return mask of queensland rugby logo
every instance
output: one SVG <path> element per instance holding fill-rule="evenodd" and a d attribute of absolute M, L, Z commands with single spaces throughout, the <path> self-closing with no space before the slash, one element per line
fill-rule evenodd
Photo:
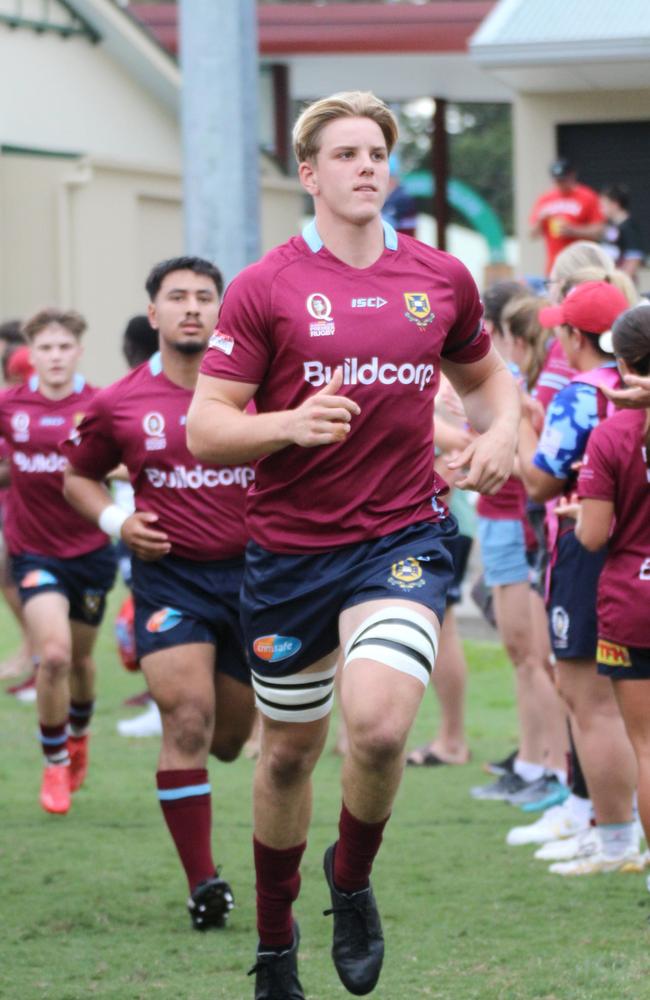
<path fill-rule="evenodd" d="M 422 568 L 416 558 L 412 557 L 407 558 L 393 564 L 388 581 L 390 585 L 406 591 L 423 587 L 425 584 Z"/>
<path fill-rule="evenodd" d="M 53 574 L 46 570 L 42 569 L 37 569 L 29 572 L 23 578 L 20 583 L 21 589 L 32 589 L 47 585 L 57 584 L 58 580 Z"/>
<path fill-rule="evenodd" d="M 11 424 L 14 441 L 19 442 L 25 442 L 29 440 L 29 436 L 30 416 L 26 412 L 20 411 L 13 414 L 11 418 Z"/>
<path fill-rule="evenodd" d="M 180 610 L 170 607 L 165 607 L 153 613 L 147 621 L 146 626 L 147 631 L 151 633 L 159 633 L 169 631 L 179 624 L 182 619 L 182 614 Z"/>
<path fill-rule="evenodd" d="M 157 411 L 151 411 L 143 417 L 142 423 L 143 429 L 146 435 L 145 442 L 145 446 L 146 450 L 161 450 L 165 448 L 167 444 L 165 434 L 165 420 L 163 415 Z"/>
<path fill-rule="evenodd" d="M 405 292 L 404 297 L 407 311 L 404 315 L 421 329 L 425 329 L 434 319 L 436 315 L 431 311 L 431 307 L 427 292 Z"/>
<path fill-rule="evenodd" d="M 275 634 L 257 637 L 253 643 L 253 651 L 258 658 L 269 662 L 275 662 L 286 659 L 294 655 L 301 649 L 302 643 L 298 638 Z"/>
<path fill-rule="evenodd" d="M 335 330 L 335 326 L 332 315 L 332 306 L 328 297 L 321 293 L 316 292 L 309 295 L 306 300 L 306 307 L 309 314 L 315 322 L 310 323 L 310 337 L 330 336 L 334 334 Z"/>
<path fill-rule="evenodd" d="M 568 644 L 570 621 L 570 616 L 564 607 L 560 606 L 553 606 L 551 613 L 551 625 L 554 638 L 556 642 L 556 646 L 565 648 Z"/>

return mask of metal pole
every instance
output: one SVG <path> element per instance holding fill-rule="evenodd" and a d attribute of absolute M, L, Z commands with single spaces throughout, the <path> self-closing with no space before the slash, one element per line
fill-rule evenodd
<path fill-rule="evenodd" d="M 186 252 L 206 257 L 216 262 L 228 281 L 241 269 L 259 256 L 259 193 L 257 19 L 255 0 L 180 0 L 180 57 L 182 72 L 182 105 L 183 174 Z"/>
<path fill-rule="evenodd" d="M 448 166 L 448 146 L 446 126 L 446 116 L 447 100 L 436 97 L 433 124 L 432 147 L 432 169 L 435 187 L 434 202 L 434 210 L 437 226 L 437 247 L 442 250 L 447 250 L 447 230 L 449 215 L 447 196 Z"/>

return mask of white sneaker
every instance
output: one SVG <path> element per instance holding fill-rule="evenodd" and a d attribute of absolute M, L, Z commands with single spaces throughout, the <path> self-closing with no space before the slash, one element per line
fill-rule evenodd
<path fill-rule="evenodd" d="M 568 861 L 598 852 L 601 848 L 601 841 L 595 827 L 590 827 L 573 837 L 548 842 L 540 847 L 534 854 L 534 858 L 545 861 Z"/>
<path fill-rule="evenodd" d="M 570 861 L 553 863 L 549 868 L 549 872 L 565 876 L 573 876 L 597 874 L 618 871 L 628 873 L 640 873 L 644 871 L 645 865 L 645 860 L 636 847 L 632 846 L 619 856 L 613 857 L 608 857 L 600 850 L 588 856 L 576 858 Z"/>
<path fill-rule="evenodd" d="M 162 725 L 158 706 L 152 701 L 148 708 L 141 714 L 133 718 L 119 721 L 117 724 L 118 733 L 123 736 L 141 738 L 162 735 Z"/>
<path fill-rule="evenodd" d="M 531 824 L 511 828 L 506 837 L 506 843 L 511 846 L 530 844 L 542 844 L 575 836 L 588 828 L 589 821 L 577 818 L 566 803 L 548 808 L 537 821 Z"/>

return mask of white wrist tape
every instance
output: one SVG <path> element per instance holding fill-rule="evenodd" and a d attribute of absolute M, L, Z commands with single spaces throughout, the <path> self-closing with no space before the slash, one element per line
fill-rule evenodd
<path fill-rule="evenodd" d="M 111 504 L 103 509 L 98 519 L 98 525 L 101 530 L 110 536 L 120 538 L 121 527 L 129 516 L 129 514 L 116 504 Z"/>

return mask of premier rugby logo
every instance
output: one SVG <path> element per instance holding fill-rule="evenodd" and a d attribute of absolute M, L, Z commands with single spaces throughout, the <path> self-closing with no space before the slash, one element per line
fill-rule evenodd
<path fill-rule="evenodd" d="M 19 442 L 25 442 L 29 441 L 30 416 L 26 412 L 20 411 L 13 414 L 11 418 L 11 423 L 14 441 Z"/>
<path fill-rule="evenodd" d="M 146 435 L 145 442 L 145 448 L 150 451 L 155 450 L 163 450 L 167 445 L 165 434 L 165 418 L 160 412 L 152 411 L 143 416 L 142 426 Z"/>
<path fill-rule="evenodd" d="M 258 658 L 269 662 L 276 662 L 290 657 L 294 655 L 300 650 L 302 643 L 298 638 L 275 634 L 257 637 L 253 643 L 253 651 Z"/>
<path fill-rule="evenodd" d="M 424 329 L 434 320 L 435 314 L 431 311 L 431 307 L 427 292 L 405 292 L 404 296 L 407 312 L 404 314 L 409 321 L 414 322 L 420 329 Z"/>
<path fill-rule="evenodd" d="M 332 336 L 335 331 L 335 326 L 332 315 L 332 306 L 328 297 L 321 293 L 316 292 L 309 295 L 306 300 L 306 308 L 308 313 L 315 322 L 310 323 L 309 329 L 310 337 Z"/>

